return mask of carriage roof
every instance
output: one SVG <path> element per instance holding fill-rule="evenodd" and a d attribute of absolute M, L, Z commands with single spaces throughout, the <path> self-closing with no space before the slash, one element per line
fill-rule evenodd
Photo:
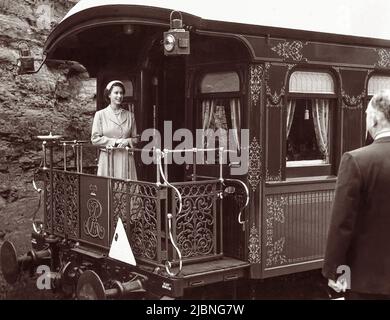
<path fill-rule="evenodd" d="M 385 31 L 378 30 L 378 34 L 381 39 L 366 36 L 371 33 L 359 30 L 360 34 L 353 30 L 344 28 L 334 20 L 324 28 L 313 26 L 309 29 L 303 22 L 302 16 L 297 14 L 297 18 L 294 22 L 294 29 L 288 28 L 286 24 L 278 14 L 273 15 L 274 26 L 267 26 L 261 25 L 261 15 L 255 14 L 261 10 L 261 5 L 256 5 L 259 10 L 254 10 L 253 6 L 247 6 L 243 3 L 224 2 L 217 11 L 207 2 L 192 1 L 162 0 L 81 0 L 71 9 L 50 35 L 46 42 L 44 50 L 50 57 L 57 46 L 68 36 L 76 33 L 86 28 L 90 28 L 104 24 L 124 22 L 122 23 L 136 23 L 151 22 L 157 25 L 169 28 L 169 16 L 173 9 L 183 12 L 185 25 L 191 25 L 195 29 L 228 33 L 261 36 L 279 37 L 300 40 L 372 46 L 390 47 L 390 34 Z"/>

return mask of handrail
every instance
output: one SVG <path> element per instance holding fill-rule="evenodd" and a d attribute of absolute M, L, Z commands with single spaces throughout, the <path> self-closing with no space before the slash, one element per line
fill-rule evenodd
<path fill-rule="evenodd" d="M 173 238 L 172 231 L 172 223 L 171 221 L 173 217 L 171 213 L 167 215 L 168 221 L 169 235 L 171 242 L 175 249 L 178 255 L 179 259 L 179 268 L 178 272 L 175 273 L 170 270 L 172 266 L 172 264 L 168 259 L 165 263 L 165 268 L 167 273 L 171 276 L 176 276 L 181 272 L 182 268 L 182 258 L 181 253 L 175 242 Z"/>
<path fill-rule="evenodd" d="M 35 233 L 39 234 L 43 233 L 42 222 L 40 227 L 39 230 L 36 224 L 37 223 L 36 219 L 36 215 L 39 210 L 41 206 L 42 193 L 42 189 L 37 187 L 35 180 L 36 179 L 33 179 L 32 184 L 33 184 L 33 188 L 38 192 L 39 196 L 39 201 L 36 209 L 33 214 L 32 219 L 32 226 Z"/>
<path fill-rule="evenodd" d="M 238 217 L 238 223 L 243 225 L 245 224 L 245 220 L 242 221 L 241 219 L 241 215 L 244 209 L 248 206 L 250 198 L 249 194 L 249 190 L 246 184 L 240 180 L 238 179 L 225 179 L 225 181 L 235 182 L 240 184 L 243 186 L 246 193 L 246 200 L 245 204 L 240 210 Z"/>
<path fill-rule="evenodd" d="M 169 235 L 171 242 L 177 253 L 179 258 L 179 270 L 175 273 L 171 271 L 172 264 L 168 259 L 165 263 L 165 267 L 167 272 L 170 276 L 177 276 L 181 272 L 182 268 L 182 258 L 181 253 L 175 242 L 173 238 L 172 231 L 172 225 L 171 221 L 173 217 L 171 213 L 167 214 Z M 158 166 L 160 174 L 163 179 L 165 185 L 173 189 L 177 195 L 179 200 L 179 209 L 177 214 L 180 214 L 182 210 L 182 197 L 179 191 L 176 187 L 169 183 L 163 171 L 162 164 L 162 158 L 165 158 L 168 153 L 166 148 L 162 153 L 160 149 L 156 149 Z"/>

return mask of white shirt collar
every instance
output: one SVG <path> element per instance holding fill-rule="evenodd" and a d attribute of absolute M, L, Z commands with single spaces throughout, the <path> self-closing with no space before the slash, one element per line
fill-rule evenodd
<path fill-rule="evenodd" d="M 390 131 L 386 131 L 381 133 L 380 133 L 376 136 L 374 140 L 378 140 L 377 139 L 386 137 L 390 137 Z"/>

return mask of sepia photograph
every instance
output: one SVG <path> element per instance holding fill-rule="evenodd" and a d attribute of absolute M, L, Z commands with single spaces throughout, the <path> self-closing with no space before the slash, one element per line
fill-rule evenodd
<path fill-rule="evenodd" d="M 147 319 L 247 315 L 246 302 L 273 300 L 390 300 L 390 59 L 390 2 L 385 0 L 273 1 L 83 0 L 0 0 L 0 300 L 123 300 L 140 302 L 138 311 Z"/>

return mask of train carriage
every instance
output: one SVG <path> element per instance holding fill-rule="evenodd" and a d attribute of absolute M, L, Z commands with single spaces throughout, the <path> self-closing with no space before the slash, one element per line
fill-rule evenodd
<path fill-rule="evenodd" d="M 85 152 L 90 146 L 84 141 L 67 141 L 55 136 L 43 136 L 44 164 L 42 170 L 45 221 L 39 226 L 34 224 L 32 251 L 18 258 L 11 242 L 4 243 L 1 253 L 3 274 L 10 283 L 15 282 L 22 270 L 48 263 L 53 271 L 53 286 L 76 293 L 78 298 L 118 298 L 132 292 L 147 292 L 155 296 L 179 298 L 192 288 L 242 279 L 250 281 L 321 268 L 322 264 L 339 161 L 344 152 L 366 144 L 364 112 L 369 98 L 377 91 L 390 85 L 390 41 L 371 38 L 305 31 L 215 20 L 194 15 L 184 6 L 178 12 L 171 8 L 154 6 L 146 1 L 82 1 L 76 4 L 50 34 L 45 44 L 46 63 L 55 60 L 77 61 L 85 67 L 90 77 L 97 80 L 97 110 L 104 108 L 103 90 L 109 81 L 120 78 L 126 85 L 125 105 L 135 113 L 138 130 L 154 129 L 162 135 L 161 148 L 128 149 L 137 159 L 138 181 L 96 175 L 95 167 L 87 166 Z M 197 130 L 231 129 L 233 134 L 225 138 L 239 150 L 235 157 L 218 145 L 206 146 L 203 140 L 187 149 L 180 148 L 180 139 L 172 140 L 169 135 L 184 127 L 195 138 Z M 108 256 L 117 232 L 118 217 L 122 222 L 137 264 L 130 264 Z M 189 159 L 197 159 L 198 152 L 215 150 L 215 163 L 200 162 L 168 163 L 175 153 L 189 153 Z M 64 154 L 63 167 L 56 167 L 52 159 L 55 152 Z M 149 165 L 140 160 L 143 152 L 153 154 L 155 161 Z M 69 147 L 76 151 L 73 165 L 67 159 Z"/>

